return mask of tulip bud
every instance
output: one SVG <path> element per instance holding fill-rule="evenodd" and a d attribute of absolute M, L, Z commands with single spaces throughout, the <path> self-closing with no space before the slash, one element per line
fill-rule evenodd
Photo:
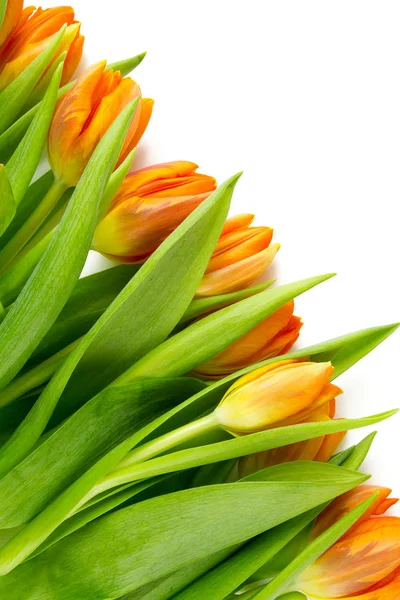
<path fill-rule="evenodd" d="M 331 363 L 298 362 L 290 360 L 273 363 L 252 372 L 242 377 L 228 390 L 215 412 L 217 419 L 222 427 L 234 434 L 246 434 L 284 425 L 304 421 L 315 409 L 328 403 L 341 392 L 340 388 L 328 382 L 334 370 Z"/>
<path fill-rule="evenodd" d="M 30 7 L 25 8 L 12 34 L 0 55 L 0 90 L 4 89 L 11 82 L 44 50 L 52 38 L 65 23 L 67 27 L 63 39 L 52 61 L 51 65 L 65 51 L 66 55 L 61 84 L 66 83 L 71 78 L 79 63 L 82 55 L 84 38 L 80 33 L 80 23 L 74 20 L 74 11 L 70 6 L 51 8 L 44 10 L 40 8 Z"/>
<path fill-rule="evenodd" d="M 21 16 L 23 5 L 23 0 L 8 0 L 8 1 L 2 24 L 0 31 L 0 52 L 2 52 L 2 48 L 8 40 L 12 34 L 16 27 Z M 1 54 L 0 57 L 1 60 Z"/>
<path fill-rule="evenodd" d="M 298 338 L 302 323 L 300 318 L 293 315 L 294 302 L 290 301 L 258 325 L 254 329 L 218 354 L 197 367 L 194 372 L 198 376 L 208 378 L 220 378 L 246 367 L 259 362 L 288 352 Z"/>
<path fill-rule="evenodd" d="M 197 297 L 201 297 L 228 293 L 241 290 L 250 286 L 265 270 L 269 266 L 279 249 L 279 244 L 269 245 L 272 239 L 273 231 L 270 227 L 250 227 L 255 215 L 239 215 L 228 220 L 225 226 L 196 294 Z"/>
<path fill-rule="evenodd" d="M 141 97 L 140 86 L 130 78 L 123 78 L 119 71 L 106 70 L 106 62 L 102 61 L 86 70 L 77 80 L 73 87 L 59 101 L 54 113 L 48 136 L 48 158 L 56 177 L 68 186 L 75 186 L 102 136 L 127 104 L 137 97 Z M 149 99 L 141 99 L 133 118 L 119 159 L 119 165 L 136 146 L 145 130 L 151 115 L 153 101 Z"/>
<path fill-rule="evenodd" d="M 334 599 L 333 598 L 349 599 L 354 597 L 360 600 L 399 600 L 400 582 L 398 570 L 400 566 L 400 518 L 390 517 L 371 517 L 355 526 L 301 574 L 297 581 L 299 589 L 313 597 Z"/>
<path fill-rule="evenodd" d="M 149 257 L 156 249 L 178 226 L 216 187 L 215 178 L 197 173 L 197 165 L 187 161 L 175 161 L 145 168 L 131 173 L 126 178 L 104 217 L 96 228 L 92 248 L 119 262 L 133 263 L 140 262 Z"/>
<path fill-rule="evenodd" d="M 398 502 L 398 498 L 388 498 L 392 491 L 390 488 L 373 485 L 362 485 L 344 494 L 332 501 L 328 507 L 324 510 L 318 518 L 313 529 L 313 537 L 317 537 L 354 508 L 358 506 L 366 500 L 377 494 L 375 501 L 363 515 L 359 522 L 366 520 L 372 515 L 381 515 Z"/>

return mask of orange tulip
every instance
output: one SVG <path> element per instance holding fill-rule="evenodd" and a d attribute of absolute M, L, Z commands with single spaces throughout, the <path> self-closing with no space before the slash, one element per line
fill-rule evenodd
<path fill-rule="evenodd" d="M 340 598 L 349 600 L 354 597 L 360 600 L 398 600 L 400 588 L 399 570 L 400 566 L 400 518 L 392 517 L 372 517 L 359 523 L 302 573 L 297 582 L 300 589 L 312 597 L 329 599 Z"/>
<path fill-rule="evenodd" d="M 250 227 L 255 215 L 246 214 L 237 216 L 227 220 L 224 229 L 196 294 L 199 297 L 217 295 L 241 290 L 250 286 L 265 270 L 271 263 L 279 249 L 279 244 L 269 245 L 272 239 L 273 231 L 270 227 Z"/>
<path fill-rule="evenodd" d="M 14 30 L 17 25 L 21 15 L 23 6 L 23 0 L 8 0 L 8 1 L 2 25 L 0 29 L 0 58 L 1 60 L 2 46 L 7 42 Z"/>
<path fill-rule="evenodd" d="M 361 521 L 368 519 L 372 515 L 379 516 L 384 514 L 390 508 L 399 501 L 397 498 L 388 498 L 392 491 L 390 488 L 373 485 L 362 485 L 344 494 L 332 501 L 329 505 L 318 518 L 313 529 L 313 537 L 316 537 L 331 526 L 346 514 L 366 500 L 377 494 L 376 499 L 367 512 L 364 513 L 360 520 Z"/>
<path fill-rule="evenodd" d="M 238 469 L 239 477 L 242 478 L 265 468 L 286 462 L 303 461 L 311 461 L 326 462 L 329 460 L 345 437 L 346 432 L 341 432 L 307 440 L 293 444 L 252 455 L 246 456 L 239 459 L 238 464 Z M 321 408 L 309 415 L 306 421 L 307 423 L 328 421 L 332 418 Z"/>
<path fill-rule="evenodd" d="M 63 53 L 67 51 L 62 78 L 62 84 L 66 83 L 74 73 L 80 61 L 82 54 L 84 38 L 80 33 L 80 23 L 74 20 L 74 10 L 68 6 L 44 9 L 31 6 L 24 9 L 20 18 L 12 34 L 0 55 L 0 90 L 4 89 L 12 81 L 45 49 L 51 39 L 65 23 L 67 27 L 62 41 L 53 59 L 53 63 Z"/>
<path fill-rule="evenodd" d="M 195 368 L 195 373 L 201 377 L 216 378 L 224 377 L 247 366 L 288 352 L 298 338 L 302 323 L 300 318 L 293 315 L 294 302 L 290 301 L 244 336 L 215 356 Z"/>
<path fill-rule="evenodd" d="M 93 248 L 113 259 L 128 263 L 140 262 L 149 257 L 166 238 L 216 187 L 215 178 L 195 172 L 198 165 L 187 161 L 176 161 L 153 166 L 133 172 L 127 176 L 119 191 L 96 230 L 93 242 Z"/>
<path fill-rule="evenodd" d="M 117 116 L 130 101 L 141 96 L 140 86 L 130 78 L 123 78 L 119 71 L 106 70 L 106 62 L 102 61 L 86 70 L 77 80 L 73 88 L 61 98 L 56 107 L 48 137 L 48 155 L 51 166 L 57 178 L 69 186 L 75 186 L 100 139 Z M 120 158 L 120 163 L 137 144 L 145 130 L 151 115 L 153 103 L 152 99 L 141 99 L 130 126 Z"/>
<path fill-rule="evenodd" d="M 217 418 L 222 427 L 234 434 L 244 434 L 304 421 L 317 408 L 329 404 L 342 390 L 329 382 L 333 369 L 331 363 L 298 362 L 291 360 L 274 362 L 262 368 L 257 369 L 241 378 L 228 390 L 215 412 Z"/>

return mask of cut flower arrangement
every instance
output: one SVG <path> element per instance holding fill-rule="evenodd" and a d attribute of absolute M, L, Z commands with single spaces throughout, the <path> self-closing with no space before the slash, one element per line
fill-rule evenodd
<path fill-rule="evenodd" d="M 72 7 L 24 8 L 22 0 L 0 0 L 0 546 L 0 597 L 9 600 L 131 600 L 318 599 L 400 600 L 400 519 L 386 513 L 396 502 L 389 488 L 372 485 L 361 468 L 376 434 L 370 434 L 353 447 L 346 445 L 346 433 L 391 418 L 397 410 L 353 419 L 339 418 L 335 400 L 342 392 L 336 379 L 396 330 L 397 324 L 363 329 L 306 348 L 292 349 L 300 334 L 303 321 L 295 313 L 294 298 L 331 278 L 329 273 L 283 285 L 259 281 L 279 250 L 270 227 L 252 225 L 253 214 L 227 216 L 239 173 L 218 186 L 213 176 L 199 173 L 195 163 L 181 159 L 136 170 L 133 164 L 136 149 L 151 117 L 153 103 L 129 75 L 143 61 L 145 53 L 110 64 L 104 60 L 76 74 L 85 41 Z M 114 267 L 79 278 L 91 248 L 113 260 Z M 50 169 L 38 178 L 37 171 L 45 146 Z"/>

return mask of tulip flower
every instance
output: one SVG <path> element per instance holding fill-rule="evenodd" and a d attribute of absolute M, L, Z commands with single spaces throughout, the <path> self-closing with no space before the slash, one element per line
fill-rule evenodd
<path fill-rule="evenodd" d="M 65 23 L 67 27 L 63 39 L 52 62 L 56 61 L 61 54 L 66 52 L 62 80 L 62 84 L 66 83 L 73 75 L 80 61 L 82 54 L 84 38 L 80 33 L 80 23 L 74 20 L 74 10 L 69 6 L 50 8 L 45 10 L 31 6 L 24 9 L 20 18 L 10 38 L 0 53 L 0 90 L 4 89 L 11 82 L 44 50 L 51 39 Z"/>
<path fill-rule="evenodd" d="M 344 536 L 302 573 L 297 582 L 299 589 L 312 597 L 330 599 L 338 598 L 345 599 L 356 598 L 360 600 L 398 600 L 400 588 L 399 570 L 400 566 L 400 518 L 383 516 L 385 517 L 372 517 L 359 523 Z"/>
<path fill-rule="evenodd" d="M 270 245 L 274 231 L 268 227 L 250 227 L 255 215 L 245 214 L 228 219 L 196 294 L 199 297 L 209 296 L 233 292 L 247 288 L 260 276 L 271 263 L 280 247 L 279 243 Z"/>
<path fill-rule="evenodd" d="M 55 110 L 48 136 L 48 159 L 57 179 L 61 181 L 68 187 L 76 185 L 95 148 L 105 132 L 124 107 L 135 98 L 141 96 L 140 86 L 129 77 L 123 78 L 119 71 L 106 70 L 106 61 L 102 61 L 90 67 L 79 77 L 74 85 L 59 101 Z M 120 156 L 119 163 L 135 148 L 145 130 L 151 115 L 153 101 L 149 99 L 141 99 L 131 124 Z"/>
<path fill-rule="evenodd" d="M 127 263 L 141 262 L 150 256 L 168 236 L 217 186 L 214 177 L 197 173 L 197 165 L 187 161 L 176 161 L 152 166 L 133 172 L 128 175 L 95 232 L 93 243 L 93 248 L 112 259 Z"/>
<path fill-rule="evenodd" d="M 0 60 L 1 58 L 2 48 L 6 43 L 10 37 L 18 23 L 21 16 L 23 5 L 23 0 L 8 0 L 8 1 L 2 25 L 0 29 Z"/>
<path fill-rule="evenodd" d="M 215 411 L 215 415 L 223 428 L 232 433 L 238 435 L 255 432 L 267 429 L 305 421 L 309 415 L 319 407 L 328 405 L 342 391 L 329 381 L 333 373 L 333 368 L 330 362 L 323 363 L 305 362 L 287 360 L 273 363 L 255 370 L 239 379 L 228 391 Z"/>
<path fill-rule="evenodd" d="M 351 510 L 376 494 L 376 499 L 370 508 L 363 515 L 360 521 L 368 519 L 372 515 L 377 516 L 381 516 L 390 508 L 398 502 L 398 498 L 388 498 L 392 491 L 390 488 L 373 485 L 362 485 L 344 494 L 332 501 L 329 505 L 318 518 L 313 529 L 313 537 L 316 537 L 331 526 Z"/>
<path fill-rule="evenodd" d="M 332 456 L 346 435 L 346 432 L 340 432 L 311 439 L 247 456 L 240 458 L 238 462 L 238 473 L 240 478 L 248 476 L 258 471 L 268 467 L 287 462 L 302 461 L 308 461 L 327 462 Z M 306 420 L 307 423 L 328 421 L 332 419 L 326 412 L 331 412 L 328 404 L 325 411 L 321 408 L 310 414 Z"/>
<path fill-rule="evenodd" d="M 209 378 L 221 378 L 250 365 L 288 352 L 298 338 L 302 323 L 300 318 L 293 315 L 294 302 L 290 301 L 244 336 L 215 356 L 197 367 L 194 372 L 197 376 Z"/>

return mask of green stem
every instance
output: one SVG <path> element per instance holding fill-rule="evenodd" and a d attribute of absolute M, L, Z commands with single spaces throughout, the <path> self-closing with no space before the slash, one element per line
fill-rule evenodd
<path fill-rule="evenodd" d="M 0 278 L 0 297 L 2 302 L 5 306 L 9 306 L 16 298 L 29 278 L 44 252 L 54 232 L 51 232 L 33 247 L 14 265 Z"/>
<path fill-rule="evenodd" d="M 40 226 L 56 205 L 64 193 L 69 187 L 62 182 L 55 180 L 53 184 L 43 199 L 37 207 L 24 223 L 14 236 L 0 252 L 0 274 L 4 273 L 10 263 L 36 232 Z"/>
<path fill-rule="evenodd" d="M 81 340 L 81 337 L 42 363 L 12 381 L 7 387 L 0 391 L 0 408 L 10 404 L 27 392 L 32 390 L 49 381 L 54 374 L 72 351 Z"/>
<path fill-rule="evenodd" d="M 87 496 L 82 501 L 76 509 L 77 510 L 90 499 L 102 492 L 119 485 L 120 471 L 133 465 L 143 462 L 168 451 L 177 446 L 202 435 L 219 429 L 220 425 L 216 418 L 214 413 L 211 414 L 181 427 L 154 440 L 142 445 L 125 456 L 123 460 L 116 465 L 115 469 L 109 473 L 94 486 Z M 139 464 L 139 474 L 138 479 L 141 478 L 141 470 Z M 134 480 L 138 480 L 134 475 Z"/>

